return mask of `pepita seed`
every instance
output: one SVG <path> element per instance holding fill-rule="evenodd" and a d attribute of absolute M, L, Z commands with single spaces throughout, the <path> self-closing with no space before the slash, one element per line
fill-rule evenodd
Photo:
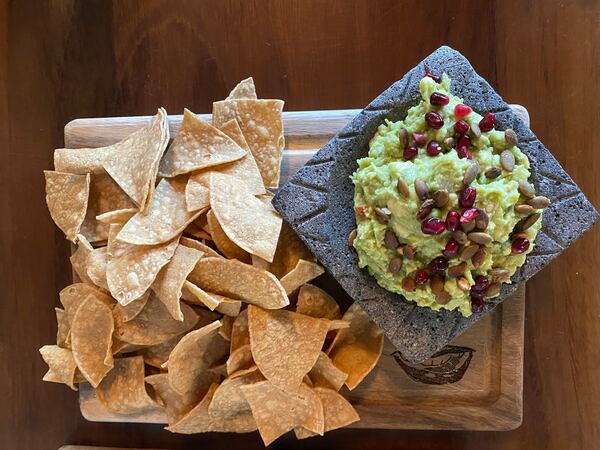
<path fill-rule="evenodd" d="M 403 197 L 408 198 L 410 197 L 410 192 L 408 186 L 405 181 L 401 178 L 399 177 L 397 181 L 397 185 L 398 191 Z"/>
<path fill-rule="evenodd" d="M 506 269 L 502 268 L 493 268 L 489 273 L 490 276 L 493 282 L 500 281 L 508 279 L 509 275 L 510 272 Z"/>
<path fill-rule="evenodd" d="M 496 282 L 497 283 L 494 283 L 490 284 L 486 291 L 485 297 L 487 298 L 491 298 L 496 296 L 500 294 L 501 284 Z"/>
<path fill-rule="evenodd" d="M 494 166 L 492 167 L 491 167 L 485 171 L 485 176 L 490 179 L 494 179 L 501 175 L 501 169 L 498 167 Z"/>
<path fill-rule="evenodd" d="M 518 227 L 519 231 L 525 231 L 528 229 L 538 221 L 541 216 L 541 214 L 539 213 L 535 213 L 530 215 L 521 222 L 520 222 Z"/>
<path fill-rule="evenodd" d="M 464 245 L 468 240 L 466 233 L 460 230 L 456 230 L 458 231 L 453 232 L 453 237 L 459 244 L 463 244 Z"/>
<path fill-rule="evenodd" d="M 470 130 L 473 135 L 477 138 L 479 138 L 481 135 L 481 131 L 479 126 L 478 123 L 474 122 L 475 123 L 470 124 Z"/>
<path fill-rule="evenodd" d="M 455 144 L 455 139 L 452 137 L 446 137 L 443 142 L 445 146 L 447 149 L 451 149 L 454 148 Z"/>
<path fill-rule="evenodd" d="M 413 260 L 416 252 L 414 248 L 413 247 L 409 245 L 405 245 L 402 250 L 403 255 L 406 259 Z"/>
<path fill-rule="evenodd" d="M 468 186 L 475 180 L 481 169 L 478 163 L 477 162 L 473 162 L 467 169 L 465 172 L 463 180 L 463 184 L 464 186 Z"/>
<path fill-rule="evenodd" d="M 478 268 L 482 265 L 485 260 L 486 256 L 486 251 L 484 247 L 480 247 L 476 253 L 475 253 L 471 259 L 472 265 L 473 263 L 474 268 Z"/>
<path fill-rule="evenodd" d="M 467 261 L 471 259 L 478 250 L 479 246 L 475 244 L 472 244 L 472 245 L 465 247 L 462 251 L 459 257 L 460 261 Z"/>
<path fill-rule="evenodd" d="M 431 290 L 435 293 L 436 293 L 440 292 L 444 290 L 444 279 L 442 275 L 436 273 L 432 275 L 430 283 Z"/>
<path fill-rule="evenodd" d="M 374 213 L 377 220 L 383 223 L 388 223 L 391 218 L 391 211 L 387 208 L 383 208 L 375 207 L 374 209 Z"/>
<path fill-rule="evenodd" d="M 395 234 L 392 230 L 388 229 L 385 233 L 384 238 L 384 243 L 386 247 L 390 250 L 395 251 L 400 245 L 400 244 Z"/>
<path fill-rule="evenodd" d="M 437 292 L 435 293 L 436 301 L 438 304 L 443 305 L 447 304 L 450 301 L 451 297 L 449 293 L 447 291 L 443 290 L 444 291 Z"/>
<path fill-rule="evenodd" d="M 471 222 L 466 222 L 461 224 L 463 231 L 466 231 L 464 232 L 468 233 L 474 230 L 476 226 L 475 221 L 469 221 Z"/>
<path fill-rule="evenodd" d="M 510 129 L 506 129 L 505 132 L 505 140 L 508 146 L 511 147 L 516 146 L 518 143 L 518 138 L 514 130 Z"/>
<path fill-rule="evenodd" d="M 456 280 L 456 283 L 459 288 L 460 289 L 464 291 L 469 291 L 470 289 L 470 285 L 467 279 L 463 277 L 461 277 Z"/>
<path fill-rule="evenodd" d="M 535 196 L 535 189 L 533 185 L 526 181 L 520 181 L 519 184 L 519 192 L 524 196 L 528 198 L 534 198 Z"/>
<path fill-rule="evenodd" d="M 349 233 L 348 238 L 348 243 L 349 247 L 353 247 L 353 244 L 357 236 L 357 231 L 358 230 L 354 229 Z"/>
<path fill-rule="evenodd" d="M 415 191 L 418 198 L 423 201 L 427 198 L 428 194 L 428 188 L 426 184 L 423 180 L 417 179 L 415 179 L 414 184 Z"/>
<path fill-rule="evenodd" d="M 468 239 L 471 241 L 481 245 L 486 245 L 490 244 L 493 240 L 492 236 L 486 233 L 482 232 L 473 232 L 468 234 Z"/>
<path fill-rule="evenodd" d="M 414 292 L 416 288 L 416 284 L 414 279 L 410 277 L 405 277 L 402 281 L 402 289 L 403 289 L 409 292 Z"/>
<path fill-rule="evenodd" d="M 465 272 L 467 268 L 467 264 L 466 262 L 462 262 L 457 265 L 448 268 L 447 271 L 448 276 L 452 278 L 457 278 L 463 275 L 464 275 Z"/>
<path fill-rule="evenodd" d="M 392 258 L 389 264 L 388 269 L 391 273 L 397 273 L 402 267 L 403 260 L 399 257 L 395 257 L 393 258 Z"/>
<path fill-rule="evenodd" d="M 435 207 L 440 208 L 442 208 L 448 203 L 449 199 L 449 194 L 447 190 L 445 189 L 440 189 L 433 194 L 432 199 L 433 197 Z"/>
<path fill-rule="evenodd" d="M 512 172 L 514 168 L 515 164 L 515 159 L 513 153 L 509 150 L 503 150 L 500 156 L 500 162 L 502 167 L 507 171 Z"/>
<path fill-rule="evenodd" d="M 547 197 L 543 196 L 536 196 L 532 198 L 526 202 L 533 207 L 535 209 L 543 209 L 549 206 L 551 202 L 550 201 Z"/>
<path fill-rule="evenodd" d="M 533 207 L 531 205 L 525 204 L 518 204 L 514 206 L 514 209 L 517 214 L 529 214 L 533 211 Z"/>
<path fill-rule="evenodd" d="M 479 211 L 479 215 L 477 216 L 475 220 L 475 224 L 477 229 L 482 231 L 486 230 L 489 224 L 489 217 L 485 210 L 481 209 Z"/>
<path fill-rule="evenodd" d="M 401 128 L 399 132 L 399 138 L 400 148 L 403 149 L 407 147 L 408 145 L 408 133 L 406 129 L 402 128 Z"/>
<path fill-rule="evenodd" d="M 433 208 L 434 204 L 435 203 L 433 199 L 427 199 L 420 206 L 416 215 L 416 219 L 418 220 L 422 220 L 426 218 L 430 213 Z"/>

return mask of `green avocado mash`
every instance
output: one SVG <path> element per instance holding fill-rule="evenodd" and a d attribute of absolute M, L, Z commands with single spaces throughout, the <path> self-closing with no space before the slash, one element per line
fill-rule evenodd
<path fill-rule="evenodd" d="M 501 282 L 511 283 L 510 278 L 525 261 L 526 255 L 533 249 L 533 242 L 541 226 L 541 212 L 529 204 L 540 207 L 520 185 L 526 183 L 530 175 L 528 157 L 517 148 L 512 130 L 501 131 L 484 125 L 482 116 L 473 111 L 461 118 L 470 130 L 462 134 L 456 131 L 457 114 L 465 114 L 463 101 L 450 93 L 450 79 L 445 73 L 439 83 L 427 76 L 420 81 L 421 102 L 410 109 L 405 120 L 383 123 L 370 141 L 368 157 L 358 160 L 358 170 L 351 176 L 355 185 L 356 237 L 352 244 L 358 254 L 360 268 L 366 267 L 381 286 L 423 306 L 435 309 L 458 309 L 465 316 L 470 316 L 487 299 L 498 295 Z M 468 168 L 475 163 L 479 164 L 479 171 L 468 185 L 477 192 L 474 204 L 466 207 L 459 202 L 459 194 L 467 187 L 463 182 Z M 429 219 L 439 219 L 436 224 L 446 228 L 438 234 L 424 233 L 422 226 Z M 449 231 L 446 219 L 452 210 L 462 216 L 457 231 Z M 418 198 L 415 188 L 415 179 L 424 182 L 427 188 L 426 198 Z M 424 117 L 430 111 L 435 111 L 444 123 L 435 127 Z M 440 153 L 434 156 L 426 150 L 432 139 L 439 143 Z M 448 200 L 430 205 L 437 195 L 439 190 L 446 190 Z M 487 216 L 485 221 L 468 220 L 469 209 L 481 218 Z M 441 270 L 431 266 L 431 260 L 443 258 Z M 465 248 L 473 246 L 481 249 L 475 257 Z M 416 148 L 417 154 L 412 157 L 407 147 Z M 467 144 L 460 140 L 461 135 L 468 135 Z M 444 100 L 433 102 L 433 93 Z M 388 229 L 394 233 L 386 243 Z M 456 153 L 461 142 L 463 153 Z M 425 211 L 417 219 L 421 206 Z M 491 115 L 484 120 L 496 121 Z M 505 149 L 513 155 L 502 154 Z M 398 185 L 403 182 L 404 190 Z"/>

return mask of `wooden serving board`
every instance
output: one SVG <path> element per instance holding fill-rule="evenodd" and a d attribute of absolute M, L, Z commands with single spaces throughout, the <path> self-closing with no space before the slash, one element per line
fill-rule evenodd
<path fill-rule="evenodd" d="M 356 408 L 362 420 L 352 426 L 359 428 L 509 430 L 518 427 L 522 419 L 523 336 L 525 289 L 523 285 L 508 299 L 434 357 L 422 364 L 417 365 L 405 363 L 387 340 L 383 354 L 376 368 L 360 386 L 353 391 L 343 388 L 342 392 Z M 296 170 L 357 114 L 359 110 L 284 112 L 286 147 L 282 166 L 281 183 L 285 183 Z M 76 119 L 65 126 L 65 145 L 70 148 L 97 147 L 112 144 L 134 131 L 147 121 L 149 117 L 123 117 L 125 118 Z M 80 385 L 80 405 L 83 416 L 90 421 L 165 423 L 165 416 L 161 413 L 131 416 L 125 416 L 112 413 L 103 407 L 88 384 Z M 180 126 L 182 116 L 169 116 L 171 136 L 175 135 Z M 516 104 L 513 108 L 528 123 L 527 111 Z M 210 115 L 201 115 L 203 119 L 210 120 Z"/>

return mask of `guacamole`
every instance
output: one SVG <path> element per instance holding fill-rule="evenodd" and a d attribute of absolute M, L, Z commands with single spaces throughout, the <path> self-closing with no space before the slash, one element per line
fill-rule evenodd
<path fill-rule="evenodd" d="M 495 129 L 495 116 L 491 112 L 483 117 L 450 92 L 450 79 L 445 73 L 441 79 L 428 74 L 420 80 L 421 101 L 409 110 L 404 120 L 382 124 L 370 142 L 368 157 L 358 160 L 358 168 L 352 177 L 355 187 L 354 199 L 357 227 L 350 242 L 357 252 L 361 268 L 366 268 L 383 288 L 399 294 L 423 307 L 452 310 L 457 309 L 465 316 L 481 310 L 487 300 L 499 295 L 501 283 L 511 283 L 510 278 L 525 261 L 541 225 L 541 210 L 549 204 L 548 198 L 535 195 L 534 187 L 527 181 L 530 176 L 528 157 L 518 149 L 516 133 L 508 129 L 503 131 Z"/>

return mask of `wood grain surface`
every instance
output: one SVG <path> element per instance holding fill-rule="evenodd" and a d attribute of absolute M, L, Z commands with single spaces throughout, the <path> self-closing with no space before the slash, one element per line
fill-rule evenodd
<path fill-rule="evenodd" d="M 161 104 L 174 114 L 186 107 L 198 112 L 209 112 L 212 100 L 223 98 L 238 79 L 253 74 L 261 97 L 285 98 L 287 110 L 360 108 L 440 44 L 448 44 L 464 53 L 478 70 L 507 100 L 525 105 L 531 113 L 532 128 L 596 205 L 600 205 L 600 154 L 595 147 L 600 140 L 600 2 L 589 0 L 387 0 L 216 0 L 212 1 L 0 0 L 0 267 L 0 395 L 0 449 L 53 450 L 65 444 L 152 448 L 254 449 L 263 447 L 253 436 L 173 436 L 159 426 L 87 423 L 79 414 L 77 399 L 68 389 L 41 382 L 44 365 L 36 350 L 56 334 L 52 308 L 57 302 L 56 293 L 69 282 L 70 272 L 64 263 L 70 249 L 45 210 L 42 170 L 51 166 L 51 149 L 62 145 L 63 126 L 75 117 L 150 115 Z M 600 438 L 600 329 L 597 312 L 600 305 L 600 228 L 596 227 L 527 285 L 524 414 L 523 426 L 512 432 L 460 432 L 344 430 L 333 432 L 325 438 L 298 443 L 286 438 L 272 448 L 417 449 L 596 449 Z"/>
<path fill-rule="evenodd" d="M 511 298 L 452 342 L 451 353 L 432 358 L 420 365 L 403 368 L 399 362 L 392 344 L 386 340 L 382 355 L 375 370 L 353 391 L 343 390 L 343 394 L 355 407 L 361 418 L 352 428 L 397 429 L 428 429 L 509 430 L 520 426 L 522 418 L 523 332 L 525 289 L 523 284 Z M 285 147 L 281 169 L 281 185 L 285 184 L 308 159 L 361 110 L 284 112 Z M 68 148 L 110 146 L 137 130 L 151 119 L 147 116 L 88 119 L 76 119 L 65 126 L 65 144 Z M 112 413 L 99 401 L 90 385 L 86 383 L 79 387 L 80 409 L 87 420 L 105 422 L 166 423 L 164 411 L 152 411 L 145 414 L 123 415 Z M 431 375 L 435 372 L 439 378 L 443 374 L 454 379 L 452 383 L 438 385 L 422 383 L 424 373 Z M 182 115 L 169 116 L 170 135 L 174 137 L 181 127 Z M 329 276 L 321 276 L 316 282 L 329 291 L 340 287 Z M 513 111 L 529 124 L 528 112 L 521 105 L 511 105 Z M 210 115 L 202 115 L 203 120 L 211 121 Z"/>

